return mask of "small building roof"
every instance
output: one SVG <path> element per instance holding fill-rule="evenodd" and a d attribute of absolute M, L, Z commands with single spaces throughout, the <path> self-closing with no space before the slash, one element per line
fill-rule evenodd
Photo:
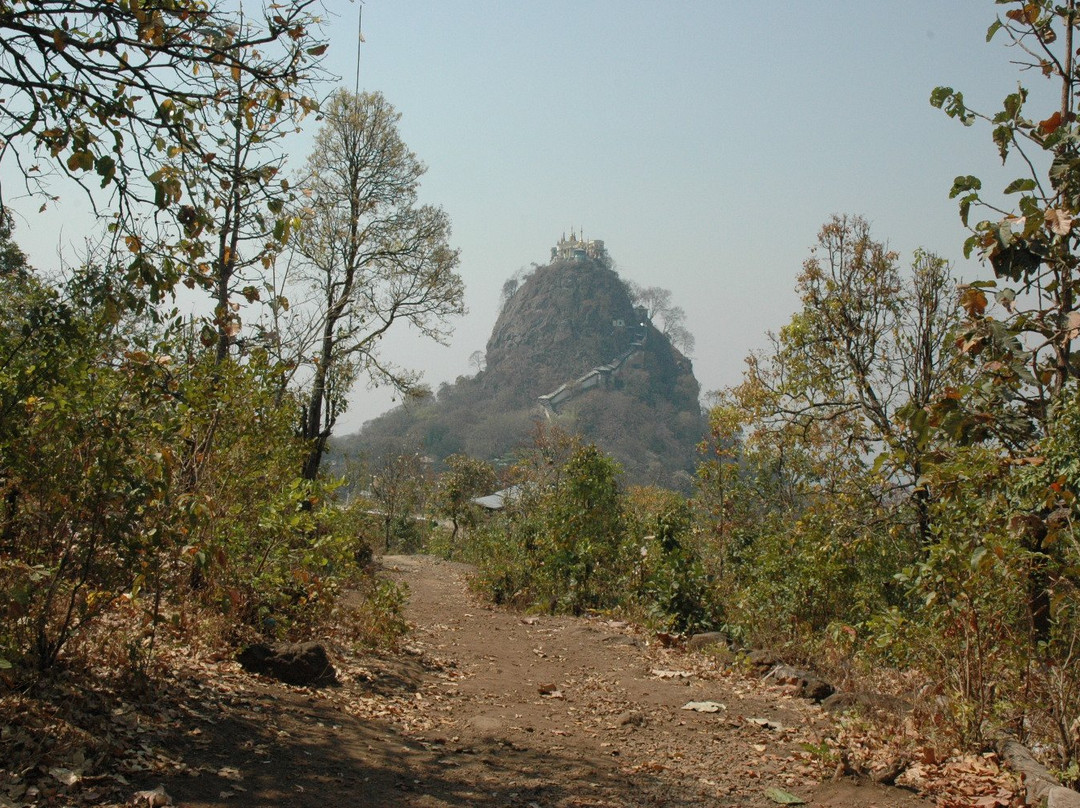
<path fill-rule="evenodd" d="M 501 510 L 508 504 L 520 499 L 522 491 L 520 485 L 514 485 L 486 496 L 472 499 L 471 502 L 489 510 Z"/>

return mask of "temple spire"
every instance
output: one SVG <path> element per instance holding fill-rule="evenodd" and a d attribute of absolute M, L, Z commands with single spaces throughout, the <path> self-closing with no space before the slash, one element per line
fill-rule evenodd
<path fill-rule="evenodd" d="M 563 231 L 562 237 L 552 249 L 552 262 L 562 261 L 566 262 L 583 261 L 588 259 L 603 261 L 607 259 L 606 249 L 602 240 L 586 240 L 583 231 L 572 225 L 569 240 L 566 236 L 566 231 Z"/>

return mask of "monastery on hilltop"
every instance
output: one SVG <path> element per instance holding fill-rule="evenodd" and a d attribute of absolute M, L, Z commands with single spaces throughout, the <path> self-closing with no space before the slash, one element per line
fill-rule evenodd
<path fill-rule="evenodd" d="M 555 247 L 551 251 L 551 262 L 580 261 L 588 259 L 597 260 L 606 260 L 606 249 L 602 240 L 585 240 L 582 234 L 580 238 L 572 228 L 570 238 L 566 238 L 565 231 Z"/>

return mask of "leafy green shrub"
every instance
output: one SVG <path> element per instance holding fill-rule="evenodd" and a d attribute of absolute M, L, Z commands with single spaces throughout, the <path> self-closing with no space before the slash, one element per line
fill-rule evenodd
<path fill-rule="evenodd" d="M 538 563 L 532 551 L 535 546 L 535 536 L 539 529 L 538 520 L 522 507 L 516 506 L 493 516 L 470 533 L 463 549 L 462 559 L 477 566 L 477 571 L 470 582 L 476 591 L 496 604 L 524 609 L 539 603 L 534 594 L 534 574 Z"/>
<path fill-rule="evenodd" d="M 143 369 L 148 355 L 137 351 L 116 352 L 110 324 L 96 322 L 92 313 L 43 319 L 39 326 L 64 349 L 65 359 L 22 349 L 23 342 L 4 340 L 6 374 L 0 381 L 6 414 L 0 433 L 0 585 L 0 611 L 6 618 L 0 631 L 0 656 L 43 671 L 54 665 L 68 640 L 120 599 L 142 589 L 157 590 L 167 572 L 169 551 L 174 550 L 175 534 L 167 527 L 175 457 L 157 436 L 172 427 L 160 406 L 169 395 L 150 383 Z M 54 311 L 64 309 L 52 296 Z"/>
<path fill-rule="evenodd" d="M 409 630 L 404 615 L 408 592 L 406 585 L 379 578 L 369 571 L 352 581 L 350 591 L 336 604 L 333 616 L 346 638 L 363 649 L 395 648 Z"/>
<path fill-rule="evenodd" d="M 451 520 L 452 530 L 443 545 L 446 559 L 452 558 L 459 531 L 474 528 L 483 516 L 483 509 L 471 500 L 492 493 L 496 487 L 497 476 L 491 463 L 459 454 L 446 458 L 447 471 L 439 479 L 436 501 L 436 509 L 438 514 Z"/>
<path fill-rule="evenodd" d="M 684 496 L 657 488 L 633 489 L 628 495 L 618 490 L 618 466 L 593 446 L 574 445 L 565 452 L 553 446 L 547 447 L 563 458 L 560 465 L 537 464 L 532 479 L 522 484 L 520 498 L 478 525 L 465 542 L 464 558 L 479 565 L 473 584 L 490 599 L 517 607 L 578 614 L 592 610 L 616 610 L 665 630 L 687 632 L 715 626 L 719 613 L 715 589 L 692 543 L 692 515 Z M 518 469 L 523 473 L 530 468 L 527 463 Z"/>
<path fill-rule="evenodd" d="M 39 307 L 42 314 L 13 332 L 0 327 L 0 350 L 5 369 L 0 376 L 0 404 L 5 411 L 0 433 L 0 658 L 21 668 L 44 671 L 57 663 L 69 642 L 111 613 L 140 626 L 126 641 L 131 667 L 143 671 L 153 654 L 158 630 L 167 614 L 179 628 L 215 623 L 202 617 L 214 613 L 229 616 L 222 629 L 235 636 L 252 631 L 278 636 L 301 632 L 330 614 L 344 575 L 355 566 L 360 542 L 338 509 L 326 507 L 333 486 L 298 479 L 305 447 L 294 435 L 295 403 L 282 391 L 278 367 L 261 351 L 251 351 L 243 362 L 219 362 L 177 330 L 158 333 L 116 318 L 108 306 L 83 299 L 79 315 L 31 278 L 0 284 L 6 302 L 24 311 Z M 92 296 L 88 279 L 80 279 L 79 294 Z"/>
<path fill-rule="evenodd" d="M 622 546 L 627 559 L 619 565 L 622 573 L 620 589 L 635 600 L 651 623 L 662 630 L 678 633 L 689 633 L 717 627 L 722 621 L 722 609 L 714 579 L 706 570 L 695 545 L 693 512 L 685 497 L 675 492 L 654 488 L 633 488 L 626 497 L 628 535 Z"/>
<path fill-rule="evenodd" d="M 585 445 L 575 451 L 564 468 L 562 478 L 547 501 L 545 531 L 535 538 L 540 564 L 537 574 L 544 597 L 549 599 L 551 610 L 579 614 L 588 609 L 605 608 L 616 603 L 618 574 L 615 565 L 619 544 L 623 537 L 622 505 L 617 482 L 618 465 L 593 445 Z"/>
<path fill-rule="evenodd" d="M 1003 494 L 1008 467 L 993 450 L 970 449 L 954 452 L 949 461 L 936 464 L 927 480 L 938 494 L 932 509 L 933 542 L 919 559 L 897 572 L 897 580 L 912 596 L 905 608 L 884 609 L 867 625 L 867 656 L 920 671 L 927 682 L 919 707 L 930 722 L 946 732 L 951 740 L 968 746 L 982 743 L 989 731 L 1004 724 L 1019 728 L 1011 700 L 1024 690 L 1025 648 L 1023 621 L 1023 554 L 1007 527 L 1008 505 Z"/>

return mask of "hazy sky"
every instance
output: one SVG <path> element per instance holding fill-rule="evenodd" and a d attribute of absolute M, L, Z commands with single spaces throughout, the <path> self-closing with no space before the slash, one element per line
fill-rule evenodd
<path fill-rule="evenodd" d="M 908 258 L 919 245 L 957 261 L 966 234 L 948 192 L 955 175 L 973 173 L 1007 183 L 986 130 L 964 127 L 927 103 L 932 87 L 944 84 L 963 89 L 970 105 L 993 110 L 1020 78 L 1009 49 L 985 42 L 985 31 L 1001 8 L 986 0 L 762 3 L 700 2 L 546 2 L 368 0 L 363 9 L 362 89 L 380 90 L 401 111 L 404 140 L 429 166 L 421 195 L 450 213 L 470 312 L 458 325 L 450 349 L 407 340 L 392 343 L 402 360 L 424 369 L 431 386 L 471 372 L 468 356 L 484 346 L 496 319 L 501 283 L 517 269 L 548 260 L 550 246 L 572 226 L 604 240 L 622 275 L 641 284 L 669 287 L 695 337 L 694 368 L 704 392 L 737 382 L 748 350 L 764 345 L 764 333 L 782 326 L 797 306 L 792 287 L 820 227 L 834 213 L 861 214 L 871 220 L 875 234 Z M 355 4 L 335 27 L 333 67 L 350 87 L 355 79 Z M 388 406 L 388 396 L 359 389 L 345 427 L 354 427 Z M 958 267 L 971 278 L 977 266 Z"/>
<path fill-rule="evenodd" d="M 443 206 L 451 218 L 469 310 L 447 348 L 397 335 L 386 342 L 393 360 L 423 370 L 430 386 L 473 372 L 468 356 L 484 347 L 497 315 L 501 285 L 516 270 L 547 261 L 554 242 L 572 227 L 604 240 L 623 278 L 671 289 L 697 342 L 693 365 L 704 392 L 739 381 L 743 357 L 788 320 L 797 303 L 792 287 L 820 227 L 834 213 L 861 214 L 871 221 L 874 233 L 908 258 L 919 245 L 958 261 L 965 234 L 948 191 L 955 175 L 971 173 L 1002 189 L 1015 172 L 1001 169 L 986 128 L 965 128 L 927 103 L 932 88 L 943 83 L 963 90 L 970 106 L 994 111 L 1020 78 L 1008 49 L 985 41 L 985 30 L 1002 8 L 989 0 L 830 0 L 772 3 L 698 2 L 446 0 L 366 0 L 360 88 L 381 91 L 400 110 L 403 139 L 429 167 L 420 191 L 423 201 Z M 351 90 L 355 77 L 357 4 L 328 0 L 334 12 L 329 65 Z M 338 431 L 345 433 L 391 406 L 390 394 L 359 387 Z M 55 254 L 56 230 L 27 215 L 17 235 L 34 257 Z M 298 164 L 311 142 L 302 136 L 290 146 Z M 971 278 L 980 268 L 966 264 L 959 271 Z M 1045 85 L 1036 75 L 1024 82 Z"/>

